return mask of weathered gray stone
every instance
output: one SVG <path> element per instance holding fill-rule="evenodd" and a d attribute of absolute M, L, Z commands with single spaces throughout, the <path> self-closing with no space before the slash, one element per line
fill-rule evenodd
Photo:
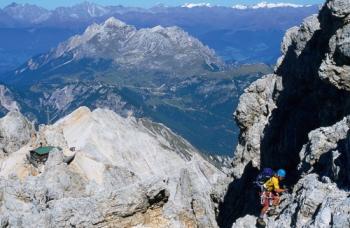
<path fill-rule="evenodd" d="M 323 60 L 319 70 L 319 75 L 321 79 L 327 81 L 335 86 L 339 89 L 343 89 L 349 91 L 350 91 L 350 30 L 350 23 L 336 30 L 338 31 L 331 37 L 329 43 L 330 48 L 330 52 L 326 54 L 326 58 Z"/>
<path fill-rule="evenodd" d="M 329 178 L 333 181 L 339 182 L 341 178 L 346 178 L 341 181 L 350 183 L 349 175 L 350 175 L 349 168 L 350 160 L 345 158 L 350 157 L 350 151 L 341 148 L 342 144 L 346 144 L 349 139 L 350 121 L 350 117 L 348 116 L 344 118 L 344 119 L 329 127 L 321 127 L 309 133 L 309 139 L 308 143 L 304 145 L 300 153 L 300 158 L 301 162 L 298 167 L 299 171 L 305 174 L 313 172 L 317 169 L 316 172 Z M 339 157 L 343 154 L 344 158 Z M 338 161 L 342 158 L 342 162 Z"/>
<path fill-rule="evenodd" d="M 251 161 L 254 167 L 259 167 L 260 163 L 260 141 L 263 136 L 263 132 L 266 125 L 271 114 L 276 107 L 276 106 L 273 100 L 278 96 L 278 92 L 282 89 L 281 78 L 275 75 L 268 75 L 265 77 L 258 80 L 246 89 L 244 94 L 241 96 L 240 101 L 234 115 L 241 131 L 240 139 L 241 138 L 240 142 L 236 149 L 233 164 L 233 175 L 238 178 L 243 172 L 245 166 Z"/>
<path fill-rule="evenodd" d="M 33 126 L 23 115 L 16 111 L 12 111 L 7 114 L 4 118 L 0 119 L 0 157 L 6 154 L 10 154 L 15 152 L 21 148 L 21 147 L 29 142 L 34 133 Z"/>
<path fill-rule="evenodd" d="M 239 218 L 232 226 L 232 228 L 238 227 L 243 228 L 248 228 L 255 227 L 257 218 L 254 216 L 248 215 L 242 218 Z"/>
<path fill-rule="evenodd" d="M 277 64 L 275 68 L 277 70 L 279 66 L 283 63 L 283 61 L 288 53 L 288 51 L 293 51 L 297 57 L 298 56 L 299 56 L 305 48 L 305 47 L 317 30 L 318 31 L 320 28 L 320 24 L 318 20 L 317 15 L 312 15 L 304 20 L 300 27 L 293 27 L 287 30 L 287 31 L 283 39 L 281 46 L 282 56 L 277 60 Z"/>
<path fill-rule="evenodd" d="M 331 11 L 333 15 L 337 17 L 344 18 L 350 14 L 350 2 L 347 0 L 328 0 L 326 4 L 327 6 Z"/>
<path fill-rule="evenodd" d="M 37 140 L 33 140 L 34 145 L 40 142 L 62 148 L 62 150 L 55 149 L 50 152 L 47 162 L 42 167 L 36 168 L 25 161 L 24 152 L 30 148 L 28 145 L 0 160 L 0 164 L 6 169 L 0 169 L 0 222 L 11 227 L 91 227 L 95 226 L 124 227 L 144 226 L 149 227 L 217 227 L 215 219 L 215 206 L 211 197 L 214 187 L 220 186 L 216 191 L 218 195 L 223 195 L 227 176 L 210 163 L 187 142 L 165 127 L 146 120 L 138 121 L 133 118 L 123 118 L 108 110 L 98 109 L 92 112 L 88 109 L 83 107 L 51 126 L 42 126 L 37 134 Z M 70 147 L 76 147 L 75 158 L 69 165 L 64 162 Z M 10 166 L 15 162 L 17 166 Z"/>
<path fill-rule="evenodd" d="M 336 86 L 337 88 L 342 89 L 349 91 L 350 91 L 350 67 L 348 66 L 338 66 L 328 55 L 325 60 L 322 63 L 319 73 L 320 78 Z"/>
<path fill-rule="evenodd" d="M 5 113 L 11 111 L 20 111 L 20 107 L 18 103 L 15 101 L 14 96 L 10 90 L 5 86 L 0 84 L 0 114 L 2 111 L 5 112 Z"/>
<path fill-rule="evenodd" d="M 281 205 L 276 209 L 279 215 L 270 217 L 265 217 L 265 221 L 268 227 L 276 228 L 281 227 L 310 227 L 314 228 L 323 227 L 346 227 L 350 225 L 350 220 L 348 216 L 349 206 L 349 201 L 347 197 L 348 193 L 345 191 L 339 190 L 334 183 L 323 183 L 318 181 L 318 176 L 314 174 L 310 174 L 304 178 L 302 178 L 294 188 L 292 195 L 283 197 Z M 248 215 L 247 216 L 237 219 L 236 223 L 234 223 L 232 227 L 255 227 L 257 217 Z M 337 216 L 338 220 L 334 220 L 334 216 Z"/>
<path fill-rule="evenodd" d="M 282 45 L 283 56 L 278 61 L 274 76 L 269 76 L 252 84 L 241 97 L 236 113 L 236 120 L 241 129 L 240 137 L 233 162 L 233 181 L 230 185 L 219 214 L 218 221 L 223 227 L 231 226 L 235 227 L 254 226 L 257 216 L 260 212 L 259 201 L 255 191 L 251 190 L 251 184 L 258 172 L 258 168 L 270 167 L 276 169 L 283 168 L 287 169 L 287 177 L 286 181 L 293 190 L 289 193 L 283 193 L 281 203 L 277 209 L 278 215 L 264 218 L 268 227 L 349 227 L 350 223 L 349 211 L 350 165 L 350 133 L 350 99 L 349 24 L 350 0 L 328 0 L 318 16 L 308 17 L 299 28 L 295 27 L 287 32 Z"/>
<path fill-rule="evenodd" d="M 271 223 L 271 227 L 278 227 L 278 225 L 283 224 L 289 220 L 288 226 L 303 227 L 329 227 L 334 222 L 332 218 L 333 214 L 344 206 L 343 202 L 346 201 L 348 193 L 345 191 L 339 190 L 335 183 L 323 183 L 318 180 L 318 176 L 315 174 L 311 174 L 301 179 L 294 188 L 292 198 L 281 204 L 279 210 L 284 210 L 283 215 L 278 218 L 272 218 L 268 219 L 268 227 Z M 338 215 L 343 227 L 349 226 L 350 220 L 346 214 Z M 344 210 L 349 210 L 349 205 L 347 205 Z"/>
<path fill-rule="evenodd" d="M 346 24 L 342 29 L 337 32 L 337 50 L 340 55 L 341 58 L 344 58 L 344 62 L 345 60 L 348 64 L 350 61 L 350 24 Z"/>

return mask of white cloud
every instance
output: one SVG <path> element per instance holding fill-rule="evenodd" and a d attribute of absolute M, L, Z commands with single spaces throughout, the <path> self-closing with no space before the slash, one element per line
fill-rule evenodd
<path fill-rule="evenodd" d="M 304 5 L 289 3 L 269 3 L 265 1 L 263 2 L 261 2 L 254 5 L 235 5 L 231 8 L 243 10 L 248 9 L 253 9 L 270 8 L 277 8 L 290 7 L 295 8 L 308 7 L 312 5 Z"/>
<path fill-rule="evenodd" d="M 182 6 L 182 7 L 187 8 L 202 7 L 211 7 L 213 6 L 209 3 L 187 3 L 183 5 Z"/>

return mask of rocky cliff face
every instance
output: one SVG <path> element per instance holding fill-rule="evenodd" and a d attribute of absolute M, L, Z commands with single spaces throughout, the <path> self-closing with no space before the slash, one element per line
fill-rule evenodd
<path fill-rule="evenodd" d="M 14 96 L 10 90 L 5 86 L 0 84 L 0 114 L 4 114 L 8 112 L 9 111 L 19 111 L 20 108 L 18 103 L 15 101 Z"/>
<path fill-rule="evenodd" d="M 90 71 L 98 69 L 98 64 L 104 64 L 101 70 L 105 72 L 100 77 L 106 74 L 106 68 L 114 68 L 115 74 L 127 71 L 133 70 L 133 74 L 140 72 L 166 72 L 170 74 L 180 76 L 187 74 L 183 69 L 193 72 L 186 75 L 200 72 L 216 71 L 223 68 L 224 64 L 215 54 L 215 52 L 204 45 L 197 39 L 191 36 L 179 27 L 166 27 L 158 26 L 147 29 L 138 29 L 115 18 L 111 17 L 101 24 L 93 24 L 87 28 L 83 34 L 74 36 L 58 45 L 56 48 L 45 54 L 37 56 L 31 59 L 23 66 L 16 71 L 16 76 L 8 78 L 9 81 L 21 78 L 22 81 L 29 77 L 39 78 L 38 74 L 52 74 L 53 71 L 66 70 L 68 66 L 83 64 L 89 62 L 95 65 Z"/>
<path fill-rule="evenodd" d="M 162 125 L 143 119 L 123 118 L 111 111 L 99 109 L 92 112 L 86 108 L 82 107 L 53 125 L 43 126 L 36 132 L 27 120 L 18 112 L 11 112 L 0 121 L 1 129 L 1 147 L 7 148 L 0 160 L 0 227 L 49 227 L 53 226 L 68 227 L 72 226 L 83 227 L 141 227 L 216 227 L 215 214 L 215 199 L 221 195 L 227 176 L 212 164 L 187 142 Z M 46 163 L 37 167 L 30 164 L 26 158 L 29 151 L 41 144 L 61 147 L 50 152 Z M 70 148 L 75 147 L 75 159 L 68 166 L 64 161 L 64 157 L 73 153 Z M 10 137 L 14 132 L 22 132 L 15 137 Z M 17 144 L 13 145 L 14 140 Z"/>
<path fill-rule="evenodd" d="M 266 76 L 252 84 L 241 98 L 235 117 L 241 129 L 239 142 L 233 163 L 234 169 L 233 175 L 235 179 L 230 185 L 224 201 L 217 221 L 224 227 L 255 226 L 255 217 L 260 208 L 256 191 L 252 190 L 252 182 L 261 167 L 283 168 L 287 169 L 288 176 L 286 184 L 292 188 L 292 194 L 284 194 L 284 199 L 279 209 L 279 216 L 266 219 L 269 227 L 346 227 L 350 226 L 349 212 L 350 208 L 349 199 L 349 189 L 350 185 L 349 176 L 349 128 L 350 100 L 349 85 L 350 69 L 350 2 L 346 0 L 328 0 L 318 14 L 306 19 L 300 27 L 294 27 L 287 31 L 282 46 L 283 55 L 278 61 L 275 74 Z"/>

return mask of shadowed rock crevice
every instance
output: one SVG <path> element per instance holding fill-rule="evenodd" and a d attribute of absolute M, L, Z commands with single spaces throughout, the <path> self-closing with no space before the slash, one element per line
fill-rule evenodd
<path fill-rule="evenodd" d="M 350 132 L 348 131 L 345 139 L 341 140 L 337 142 L 337 148 L 332 149 L 325 153 L 321 155 L 318 161 L 314 166 L 313 169 L 315 173 L 319 174 L 320 177 L 327 177 L 335 182 L 340 189 L 345 189 L 345 190 L 350 188 L 350 178 L 348 174 L 350 165 Z M 332 163 L 334 165 L 328 165 Z"/>
<path fill-rule="evenodd" d="M 332 20 L 328 8 L 324 8 L 320 11 L 319 20 L 326 22 L 320 24 L 321 29 L 316 31 L 303 49 L 298 57 L 295 51 L 297 48 L 294 43 L 289 47 L 282 63 L 275 72 L 282 77 L 283 90 L 276 101 L 277 108 L 274 110 L 270 118 L 269 123 L 264 130 L 264 135 L 261 145 L 261 167 L 271 167 L 275 169 L 282 167 L 288 170 L 289 183 L 294 184 L 300 177 L 296 170 L 297 165 L 300 161 L 298 152 L 302 149 L 302 147 L 308 140 L 308 133 L 317 128 L 324 126 L 330 126 L 337 122 L 350 113 L 350 92 L 340 90 L 331 85 L 321 80 L 318 72 L 324 58 L 329 50 L 329 40 L 343 24 L 338 20 Z"/>
<path fill-rule="evenodd" d="M 259 198 L 257 189 L 254 188 L 253 183 L 255 178 L 258 173 L 258 169 L 254 168 L 250 162 L 246 167 L 242 176 L 240 179 L 236 179 L 232 182 L 230 184 L 227 191 L 223 201 L 219 205 L 219 213 L 217 219 L 219 227 L 224 228 L 231 228 L 234 221 L 238 218 L 247 214 L 258 215 L 260 206 Z"/>
<path fill-rule="evenodd" d="M 221 214 L 232 216 L 218 216 L 218 221 L 221 227 L 249 227 L 254 226 L 257 213 L 261 207 L 253 203 L 252 197 L 259 198 L 248 190 L 252 188 L 252 183 L 259 169 L 266 167 L 270 167 L 276 170 L 282 168 L 287 169 L 287 177 L 286 182 L 293 190 L 293 194 L 284 194 L 284 200 L 281 204 L 278 217 L 265 218 L 269 227 L 325 227 L 332 223 L 339 227 L 350 226 L 350 220 L 345 216 L 350 208 L 345 202 L 348 196 L 349 177 L 349 153 L 350 77 L 350 62 L 348 57 L 350 29 L 350 2 L 346 0 L 328 0 L 321 10 L 318 17 L 314 15 L 306 19 L 299 28 L 295 27 L 288 30 L 282 44 L 283 55 L 278 61 L 275 73 L 258 80 L 249 87 L 241 97 L 235 116 L 241 131 L 233 162 L 233 175 L 235 179 L 229 187 L 223 205 L 228 205 Z"/>

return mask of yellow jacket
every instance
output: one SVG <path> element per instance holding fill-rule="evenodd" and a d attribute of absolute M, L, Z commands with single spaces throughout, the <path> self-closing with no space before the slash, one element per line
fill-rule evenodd
<path fill-rule="evenodd" d="M 264 187 L 266 190 L 270 192 L 280 189 L 279 183 L 279 179 L 276 177 L 275 176 L 271 177 L 266 183 L 265 181 Z"/>

